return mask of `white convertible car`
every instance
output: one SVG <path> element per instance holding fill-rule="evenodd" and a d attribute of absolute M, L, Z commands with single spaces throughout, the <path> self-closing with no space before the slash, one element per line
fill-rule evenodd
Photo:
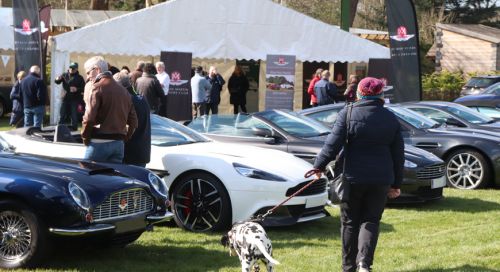
<path fill-rule="evenodd" d="M 311 164 L 290 154 L 279 151 L 248 146 L 215 142 L 188 128 L 168 119 L 151 115 L 152 139 L 151 161 L 146 167 L 162 176 L 168 187 L 176 223 L 183 228 L 194 231 L 216 230 L 227 227 L 233 222 L 244 220 L 256 215 L 263 214 L 270 208 L 276 205 L 301 188 L 313 178 L 304 178 L 304 173 L 312 168 Z M 80 135 L 76 132 L 63 134 L 65 127 L 57 126 L 57 133 L 55 128 L 22 128 L 0 133 L 2 137 L 20 153 L 27 153 L 53 157 L 74 158 L 83 158 L 85 151 Z M 265 219 L 264 225 L 286 225 L 318 219 L 328 215 L 323 206 L 327 203 L 326 180 L 320 179 Z"/>

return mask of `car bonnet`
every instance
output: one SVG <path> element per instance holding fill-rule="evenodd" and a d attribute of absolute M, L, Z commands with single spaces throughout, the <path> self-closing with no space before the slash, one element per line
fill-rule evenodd
<path fill-rule="evenodd" d="M 150 188 L 147 184 L 124 175 L 111 168 L 90 162 L 61 159 L 54 160 L 46 158 L 33 156 L 5 153 L 0 153 L 0 165 L 5 168 L 21 171 L 28 173 L 34 174 L 46 183 L 50 183 L 54 186 L 62 186 L 66 187 L 69 182 L 73 182 L 85 190 L 91 199 L 97 201 L 106 197 L 111 193 L 124 190 L 136 188 Z"/>

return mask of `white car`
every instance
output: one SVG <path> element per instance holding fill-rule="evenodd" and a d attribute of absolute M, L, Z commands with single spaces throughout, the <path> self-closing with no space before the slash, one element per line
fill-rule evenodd
<path fill-rule="evenodd" d="M 146 167 L 160 174 L 168 186 L 176 223 L 183 228 L 194 231 L 218 230 L 227 227 L 233 222 L 245 220 L 265 212 L 301 188 L 313 178 L 304 178 L 304 173 L 313 168 L 311 164 L 290 154 L 280 151 L 241 145 L 215 142 L 196 132 L 171 120 L 151 114 L 152 145 L 150 162 Z M 55 129 L 22 128 L 0 133 L 2 137 L 20 153 L 27 153 L 53 157 L 74 158 L 84 158 L 85 147 L 81 142 L 80 134 L 74 132 L 68 137 L 56 137 L 59 141 L 54 141 Z M 326 179 L 320 179 L 265 219 L 264 225 L 286 225 L 323 218 L 328 214 L 323 207 L 327 203 Z"/>

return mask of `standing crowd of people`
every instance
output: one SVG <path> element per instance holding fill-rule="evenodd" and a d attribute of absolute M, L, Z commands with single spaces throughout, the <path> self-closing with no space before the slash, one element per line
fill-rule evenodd
<path fill-rule="evenodd" d="M 329 104 L 338 103 L 339 101 L 354 102 L 356 98 L 356 91 L 359 79 L 357 75 L 350 75 L 347 88 L 346 88 L 345 92 L 341 93 L 338 87 L 339 86 L 338 82 L 331 82 L 329 79 L 331 75 L 329 71 L 318 68 L 312 78 L 308 87 L 307 92 L 310 96 L 310 106 L 314 107 Z M 346 81 L 342 81 L 341 80 L 342 84 Z"/>

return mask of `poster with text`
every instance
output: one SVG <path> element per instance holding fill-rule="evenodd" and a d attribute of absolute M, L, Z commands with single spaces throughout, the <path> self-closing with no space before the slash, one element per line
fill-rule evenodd
<path fill-rule="evenodd" d="M 170 81 L 169 90 L 167 98 L 167 106 L 166 113 L 167 117 L 175 121 L 192 119 L 191 106 L 191 88 L 190 84 L 192 60 L 192 53 L 182 52 L 166 52 L 162 51 L 160 57 L 161 61 L 165 63 L 165 71 L 170 77 Z"/>
<path fill-rule="evenodd" d="M 15 69 L 15 74 L 20 71 L 29 71 L 31 66 L 36 65 L 40 67 L 42 66 L 41 46 L 41 34 L 38 4 L 37 0 L 17 0 L 13 2 L 13 25 L 14 37 L 15 59 L 16 66 Z"/>
<path fill-rule="evenodd" d="M 273 109 L 286 109 L 293 110 L 295 79 L 295 61 L 296 57 L 292 55 L 267 55 L 266 76 L 266 87 L 265 108 L 266 110 Z"/>

